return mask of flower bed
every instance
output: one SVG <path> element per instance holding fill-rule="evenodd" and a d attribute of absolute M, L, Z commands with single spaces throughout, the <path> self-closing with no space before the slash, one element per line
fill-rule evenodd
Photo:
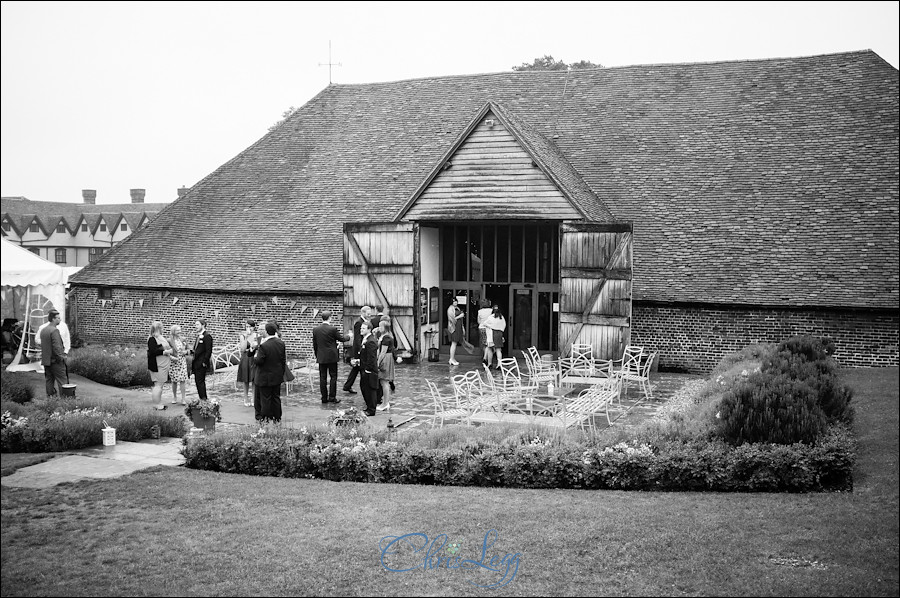
<path fill-rule="evenodd" d="M 361 482 L 533 488 L 724 491 L 780 491 L 797 492 L 851 489 L 855 443 L 845 428 L 835 427 L 815 445 L 798 443 L 793 445 L 749 444 L 735 447 L 721 441 L 670 442 L 655 446 L 634 443 L 600 446 L 587 439 L 542 438 L 534 431 L 503 430 L 509 435 L 501 439 L 484 436 L 497 433 L 497 427 L 482 434 L 482 428 L 467 431 L 471 435 L 463 442 L 434 442 L 431 437 L 441 438 L 441 432 L 413 433 L 396 440 L 386 432 L 321 426 L 313 429 L 271 431 L 264 435 L 241 433 L 219 434 L 191 442 L 184 450 L 188 467 L 223 472 Z"/>
<path fill-rule="evenodd" d="M 129 411 L 122 400 L 93 401 L 71 398 L 37 399 L 25 405 L 4 402 L 0 408 L 2 412 L 2 427 L 0 431 L 0 452 L 42 452 L 78 449 L 102 444 L 102 429 L 106 420 L 116 431 L 117 441 L 136 441 L 155 436 L 153 427 L 158 426 L 161 436 L 182 437 L 186 430 L 186 423 L 183 418 L 164 416 L 148 410 Z"/>
<path fill-rule="evenodd" d="M 120 387 L 152 386 L 146 360 L 146 348 L 142 349 L 132 347 L 115 345 L 111 347 L 99 346 L 85 346 L 79 349 L 73 349 L 68 359 L 68 369 L 71 374 L 76 374 L 105 385 Z"/>

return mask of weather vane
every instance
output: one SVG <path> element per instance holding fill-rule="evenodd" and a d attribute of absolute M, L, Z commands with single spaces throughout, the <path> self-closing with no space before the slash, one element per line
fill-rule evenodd
<path fill-rule="evenodd" d="M 328 65 L 329 69 L 329 86 L 332 82 L 332 66 L 342 66 L 342 63 L 333 63 L 331 54 L 331 40 L 329 40 L 329 63 L 319 63 L 319 67 Z"/>

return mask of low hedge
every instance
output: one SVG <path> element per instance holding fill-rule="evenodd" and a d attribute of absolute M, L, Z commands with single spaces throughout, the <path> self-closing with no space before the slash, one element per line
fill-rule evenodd
<path fill-rule="evenodd" d="M 8 372 L 5 367 L 0 368 L 0 400 L 5 401 L 10 401 L 18 403 L 26 403 L 31 401 L 34 397 L 34 391 L 31 383 L 25 374 L 12 372 Z"/>
<path fill-rule="evenodd" d="M 2 425 L 0 429 L 0 452 L 47 452 L 80 449 L 102 444 L 102 430 L 104 421 L 116 429 L 116 438 L 120 441 L 136 441 L 152 437 L 151 428 L 155 425 L 160 426 L 160 435 L 168 437 L 183 437 L 189 427 L 185 418 L 160 415 L 148 409 L 128 410 L 122 400 L 95 401 L 66 398 L 36 400 L 26 405 L 2 402 Z"/>
<path fill-rule="evenodd" d="M 79 349 L 73 349 L 67 361 L 69 372 L 105 385 L 119 387 L 146 387 L 152 385 L 146 359 L 146 349 L 143 350 L 125 346 L 114 346 L 109 348 L 93 346 L 86 346 Z"/>
<path fill-rule="evenodd" d="M 339 431 L 319 432 L 281 430 L 273 436 L 242 433 L 219 434 L 185 441 L 186 467 L 224 472 L 285 477 L 304 477 L 338 481 L 490 487 L 771 492 L 839 491 L 852 489 L 852 469 L 855 458 L 855 441 L 845 426 L 835 425 L 816 444 L 745 444 L 737 447 L 718 440 L 673 442 L 656 447 L 621 444 L 611 447 L 544 442 L 453 445 L 439 448 L 407 439 L 402 442 L 385 440 L 383 436 L 347 435 Z"/>

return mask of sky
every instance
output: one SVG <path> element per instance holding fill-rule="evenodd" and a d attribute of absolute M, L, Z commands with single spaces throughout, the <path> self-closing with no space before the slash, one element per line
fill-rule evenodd
<path fill-rule="evenodd" d="M 264 136 L 289 108 L 302 106 L 329 85 L 329 61 L 334 84 L 381 82 L 426 77 L 501 72 L 548 54 L 567 63 L 587 60 L 607 67 L 778 58 L 871 50 L 898 69 L 900 2 L 145 2 L 2 2 L 2 28 L 2 170 L 0 194 L 44 201 L 82 202 L 81 189 L 97 190 L 97 204 L 130 202 L 129 189 L 146 188 L 146 202 L 173 202 L 180 186 L 190 187 Z"/>

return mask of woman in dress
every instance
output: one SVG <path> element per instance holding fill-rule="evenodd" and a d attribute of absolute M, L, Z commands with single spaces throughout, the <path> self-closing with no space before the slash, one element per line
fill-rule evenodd
<path fill-rule="evenodd" d="M 172 350 L 168 341 L 163 335 L 163 324 L 159 321 L 152 321 L 150 329 L 150 335 L 148 339 L 148 368 L 153 385 L 152 390 L 152 397 L 156 404 L 156 410 L 164 410 L 167 406 L 162 402 L 163 385 L 168 379 Z"/>
<path fill-rule="evenodd" d="M 464 341 L 464 328 L 463 323 L 458 321 L 464 317 L 464 313 L 458 308 L 458 301 L 455 296 L 447 311 L 447 329 L 449 334 L 450 344 L 450 352 L 449 365 L 459 365 L 459 363 L 455 358 L 457 346 Z"/>
<path fill-rule="evenodd" d="M 239 348 L 241 352 L 241 356 L 237 374 L 237 381 L 243 383 L 244 391 L 244 407 L 251 407 L 255 404 L 250 398 L 250 387 L 255 377 L 256 367 L 253 356 L 258 346 L 257 322 L 254 320 L 247 320 L 244 332 L 240 333 L 239 344 Z"/>
<path fill-rule="evenodd" d="M 504 343 L 504 334 L 507 324 L 505 318 L 500 310 L 499 306 L 495 304 L 492 309 L 492 313 L 485 321 L 483 325 L 487 332 L 488 345 L 496 355 L 497 359 L 497 366 L 490 366 L 496 369 L 499 368 L 499 363 L 502 358 L 502 350 Z"/>
<path fill-rule="evenodd" d="M 492 361 L 492 343 L 489 344 L 487 329 L 483 325 L 486 320 L 491 316 L 492 312 L 491 303 L 487 298 L 481 300 L 481 308 L 477 313 L 477 322 L 479 330 L 480 339 L 480 344 L 483 349 L 483 364 L 488 367 Z"/>
<path fill-rule="evenodd" d="M 378 343 L 378 378 L 381 386 L 383 399 L 383 404 L 376 406 L 378 411 L 390 410 L 391 388 L 391 384 L 394 379 L 394 358 L 393 354 L 394 342 L 394 338 L 392 334 L 391 325 L 388 320 L 382 320 L 379 325 L 381 334 Z"/>
<path fill-rule="evenodd" d="M 172 403 L 175 404 L 178 398 L 178 391 L 180 386 L 181 405 L 186 405 L 185 393 L 186 391 L 186 383 L 188 379 L 188 372 L 186 360 L 186 356 L 188 352 L 187 344 L 182 335 L 182 330 L 180 326 L 176 324 L 171 326 L 169 341 L 172 351 L 169 375 L 172 382 L 173 398 Z"/>

